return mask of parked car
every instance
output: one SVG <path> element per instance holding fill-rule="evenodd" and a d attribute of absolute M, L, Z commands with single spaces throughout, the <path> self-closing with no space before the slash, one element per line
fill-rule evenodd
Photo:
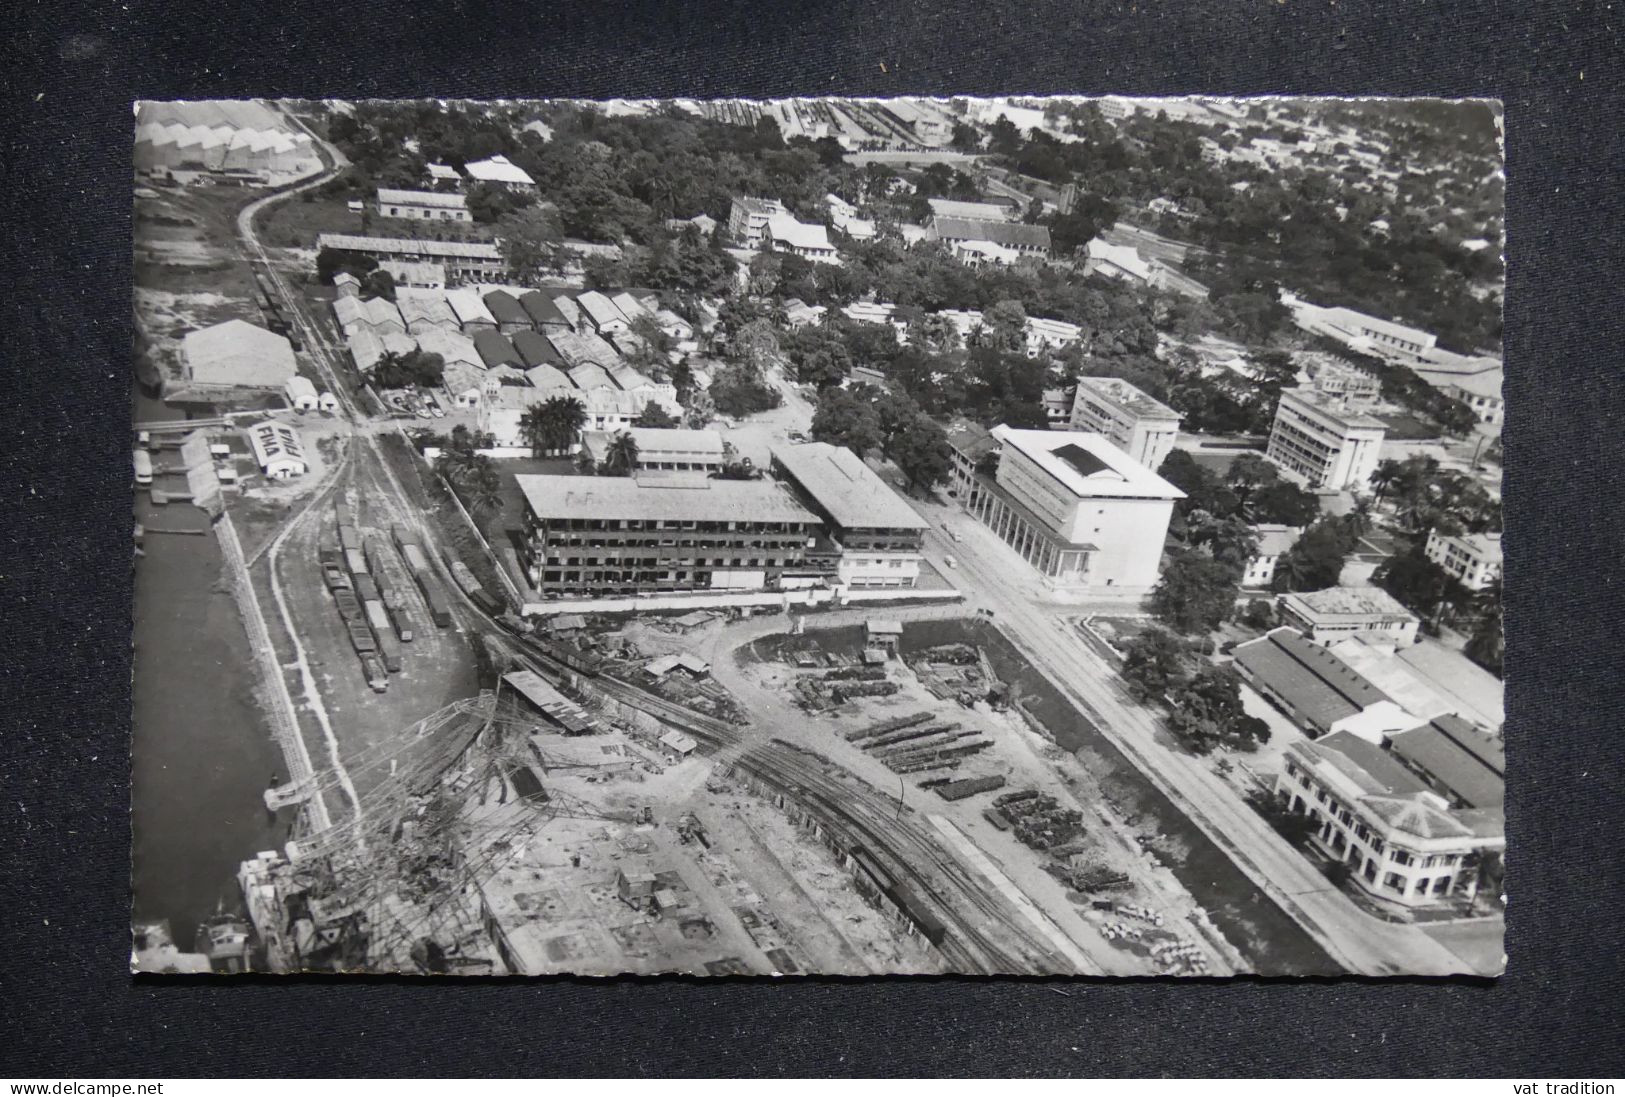
<path fill-rule="evenodd" d="M 957 568 L 957 562 L 954 556 L 949 555 L 944 557 L 944 562 L 946 566 L 952 569 Z"/>

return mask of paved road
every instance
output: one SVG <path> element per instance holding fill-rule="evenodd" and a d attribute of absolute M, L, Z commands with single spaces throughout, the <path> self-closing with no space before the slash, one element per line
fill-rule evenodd
<path fill-rule="evenodd" d="M 970 606 L 992 608 L 1000 625 L 1034 665 L 1097 717 L 1101 730 L 1225 851 L 1259 887 L 1305 927 L 1336 961 L 1354 972 L 1370 974 L 1440 974 L 1472 972 L 1472 967 L 1417 927 L 1384 922 L 1366 914 L 1248 806 L 1203 761 L 1172 746 L 1157 726 L 1155 714 L 1125 697 L 1114 670 L 1078 637 L 1067 620 L 1078 608 L 1048 600 L 1033 572 L 1016 554 L 970 516 L 947 508 L 921 505 L 939 527 L 945 515 L 961 539 L 955 543 L 935 532 L 928 536 L 926 556 L 939 568 L 950 553 L 956 558 L 958 579 Z"/>

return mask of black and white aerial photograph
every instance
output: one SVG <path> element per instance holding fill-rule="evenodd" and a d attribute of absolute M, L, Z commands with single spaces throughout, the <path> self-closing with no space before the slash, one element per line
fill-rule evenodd
<path fill-rule="evenodd" d="M 134 545 L 131 970 L 159 974 L 672 975 L 1499 976 L 1505 967 L 1502 501 L 1503 110 L 1494 100 L 1016 97 L 857 99 L 139 101 L 133 108 Z"/>

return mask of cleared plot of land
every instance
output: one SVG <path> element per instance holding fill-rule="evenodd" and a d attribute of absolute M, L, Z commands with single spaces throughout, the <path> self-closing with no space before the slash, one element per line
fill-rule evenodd
<path fill-rule="evenodd" d="M 940 958 L 896 928 L 891 919 L 861 899 L 831 853 L 772 808 L 726 780 L 711 776 L 702 758 L 669 764 L 652 743 L 612 732 L 586 740 L 541 735 L 535 741 L 543 791 L 527 802 L 492 779 L 469 812 L 478 818 L 471 860 L 495 857 L 479 888 L 500 923 L 506 951 L 524 972 L 769 974 L 941 971 Z M 646 897 L 623 895 L 621 877 L 653 875 Z M 611 765 L 577 764 L 595 751 Z"/>

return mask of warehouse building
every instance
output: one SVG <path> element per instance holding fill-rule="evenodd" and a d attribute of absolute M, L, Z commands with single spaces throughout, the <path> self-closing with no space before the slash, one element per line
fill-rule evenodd
<path fill-rule="evenodd" d="M 234 319 L 189 333 L 181 341 L 181 354 L 186 372 L 187 387 L 193 390 L 282 390 L 296 372 L 295 354 L 287 338 L 239 319 Z"/>

